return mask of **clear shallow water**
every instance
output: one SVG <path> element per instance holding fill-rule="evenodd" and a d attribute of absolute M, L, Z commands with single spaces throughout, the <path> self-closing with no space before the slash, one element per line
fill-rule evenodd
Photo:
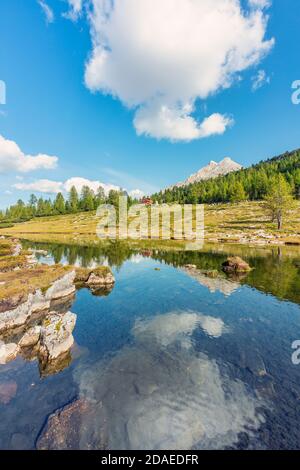
<path fill-rule="evenodd" d="M 109 296 L 96 297 L 87 289 L 79 290 L 71 309 L 77 315 L 71 363 L 60 373 L 40 379 L 37 361 L 28 362 L 20 358 L 5 366 L 0 366 L 0 385 L 14 382 L 17 386 L 14 397 L 7 403 L 0 404 L 0 448 L 34 448 L 49 414 L 80 397 L 92 405 L 92 413 L 83 413 L 78 424 L 80 438 L 76 444 L 78 448 L 144 449 L 225 448 L 300 448 L 300 367 L 292 364 L 292 342 L 300 338 L 299 277 L 298 255 L 291 257 L 277 250 L 267 253 L 244 250 L 243 255 L 256 269 L 242 280 L 210 279 L 197 272 L 187 272 L 183 266 L 188 263 L 196 264 L 199 269 L 213 269 L 220 266 L 226 254 L 207 249 L 202 253 L 150 252 L 134 253 L 124 248 L 105 249 L 48 245 L 49 257 L 40 256 L 42 262 L 67 262 L 73 264 L 94 265 L 102 262 L 112 265 L 117 283 Z"/>

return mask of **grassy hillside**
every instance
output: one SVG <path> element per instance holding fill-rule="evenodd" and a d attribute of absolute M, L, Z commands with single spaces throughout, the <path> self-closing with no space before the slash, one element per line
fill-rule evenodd
<path fill-rule="evenodd" d="M 260 202 L 244 202 L 236 204 L 213 204 L 205 206 L 205 237 L 207 241 L 216 242 L 220 241 L 251 244 L 270 244 L 291 243 L 300 244 L 300 202 L 297 202 L 296 208 L 289 213 L 285 221 L 283 231 L 277 231 L 275 223 L 270 222 L 266 216 Z M 33 219 L 27 222 L 16 224 L 12 227 L 1 229 L 0 234 L 13 236 L 38 241 L 50 241 L 79 243 L 89 241 L 97 241 L 96 233 L 97 219 L 95 212 L 84 212 L 84 213 L 38 218 Z M 175 244 L 180 242 L 171 242 Z"/>

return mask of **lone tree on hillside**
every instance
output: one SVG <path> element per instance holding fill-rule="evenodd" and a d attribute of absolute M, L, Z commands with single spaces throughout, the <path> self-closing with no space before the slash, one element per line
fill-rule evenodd
<path fill-rule="evenodd" d="M 287 212 L 294 207 L 295 203 L 293 198 L 292 191 L 291 187 L 283 176 L 280 174 L 271 180 L 269 188 L 266 195 L 264 199 L 264 206 L 266 210 L 271 216 L 273 221 L 275 220 L 277 223 L 278 230 L 282 229 L 283 223 L 283 219 Z"/>

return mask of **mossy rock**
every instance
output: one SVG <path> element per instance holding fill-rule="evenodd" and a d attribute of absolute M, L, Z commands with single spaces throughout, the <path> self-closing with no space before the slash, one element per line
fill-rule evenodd
<path fill-rule="evenodd" d="M 76 275 L 75 278 L 75 283 L 82 284 L 83 284 L 89 281 L 88 280 L 91 274 L 93 274 L 98 277 L 105 277 L 109 274 L 111 274 L 111 270 L 109 267 L 105 266 L 98 266 L 100 267 L 92 268 L 86 268 L 82 267 L 78 268 L 75 268 Z"/>
<path fill-rule="evenodd" d="M 228 257 L 226 261 L 222 264 L 223 271 L 227 273 L 246 273 L 251 271 L 252 269 L 248 263 L 238 256 L 231 256 L 233 257 Z"/>
<path fill-rule="evenodd" d="M 78 283 L 83 283 L 87 282 L 88 279 L 91 272 L 91 270 L 87 268 L 83 268 L 81 267 L 79 268 L 75 268 L 76 275 L 75 278 L 75 282 Z"/>

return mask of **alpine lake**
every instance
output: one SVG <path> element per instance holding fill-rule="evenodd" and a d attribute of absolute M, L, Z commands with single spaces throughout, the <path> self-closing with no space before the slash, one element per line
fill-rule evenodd
<path fill-rule="evenodd" d="M 37 359 L 19 357 L 0 368 L 0 449 L 66 448 L 81 449 L 300 449 L 300 366 L 293 361 L 293 342 L 300 339 L 300 250 L 292 247 L 260 247 L 208 245 L 197 251 L 134 249 L 117 241 L 104 249 L 101 245 L 85 246 L 23 242 L 23 246 L 37 250 L 36 255 L 41 263 L 59 263 L 87 267 L 105 265 L 111 266 L 116 282 L 112 290 L 94 292 L 86 288 L 78 290 L 74 299 L 64 307 L 77 315 L 73 334 L 74 340 L 69 359 L 57 370 L 41 375 Z M 246 275 L 230 277 L 222 273 L 221 266 L 229 255 L 240 255 L 254 269 Z"/>

